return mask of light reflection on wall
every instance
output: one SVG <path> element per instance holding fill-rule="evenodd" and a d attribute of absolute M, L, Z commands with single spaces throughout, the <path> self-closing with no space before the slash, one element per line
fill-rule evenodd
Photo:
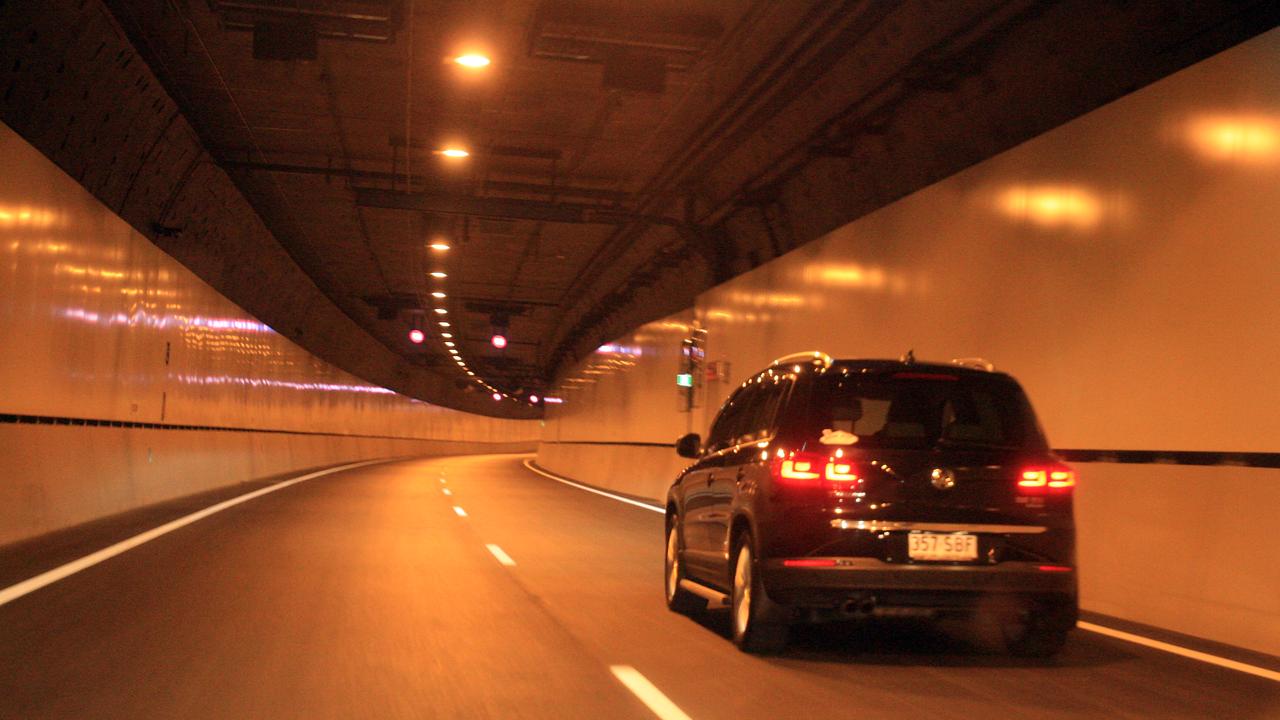
<path fill-rule="evenodd" d="M 1103 216 L 1103 203 L 1096 192 L 1087 187 L 1076 185 L 1015 185 L 997 193 L 996 208 L 1009 217 L 1049 228 L 1061 227 L 1082 230 L 1097 227 Z"/>
<path fill-rule="evenodd" d="M 397 395 L 394 391 L 379 386 L 355 384 L 305 382 L 296 382 L 253 377 L 245 377 L 221 375 L 177 375 L 178 381 L 184 384 L 206 386 L 215 385 L 235 385 L 256 388 L 279 388 L 309 392 L 340 392 L 385 395 Z"/>
<path fill-rule="evenodd" d="M 67 308 L 62 311 L 63 317 L 94 324 L 144 326 L 158 329 L 179 328 L 199 328 L 217 331 L 234 330 L 248 332 L 275 334 L 274 330 L 267 325 L 257 321 L 233 318 L 207 318 L 200 316 L 189 316 L 174 314 L 153 314 L 144 310 L 137 310 L 132 315 L 121 312 L 113 313 L 99 313 L 82 308 Z"/>
<path fill-rule="evenodd" d="M 1280 160 L 1280 120 L 1276 116 L 1263 114 L 1241 115 L 1220 114 L 1195 117 L 1186 124 L 1185 137 L 1193 150 L 1203 157 L 1212 161 L 1252 164 L 1265 164 Z"/>
<path fill-rule="evenodd" d="M 29 228 L 42 229 L 61 225 L 64 221 L 60 214 L 44 208 L 29 206 L 18 206 L 0 205 L 0 228 Z"/>

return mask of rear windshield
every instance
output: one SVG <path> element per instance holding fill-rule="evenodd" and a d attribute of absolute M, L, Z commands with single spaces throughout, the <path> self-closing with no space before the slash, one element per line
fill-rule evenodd
<path fill-rule="evenodd" d="M 806 439 L 813 438 L 828 446 L 892 448 L 970 447 L 989 448 L 1043 449 L 1046 445 L 1026 396 L 1014 381 L 1002 376 L 914 372 L 868 374 L 851 372 L 826 374 L 811 385 L 809 398 L 797 420 Z"/>

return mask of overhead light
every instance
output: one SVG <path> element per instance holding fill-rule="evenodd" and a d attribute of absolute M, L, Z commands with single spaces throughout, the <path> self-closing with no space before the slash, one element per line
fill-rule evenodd
<path fill-rule="evenodd" d="M 537 403 L 539 399 L 537 395 L 530 395 L 528 401 L 529 399 L 530 404 L 537 404 Z"/>
<path fill-rule="evenodd" d="M 484 55 L 476 53 L 467 53 L 453 58 L 453 63 L 472 69 L 479 69 L 487 67 L 491 64 L 491 59 Z"/>
<path fill-rule="evenodd" d="M 439 298 L 443 298 L 447 297 L 446 292 L 436 291 L 431 293 L 432 297 Z"/>
<path fill-rule="evenodd" d="M 448 310 L 444 308 L 434 308 L 434 312 L 438 314 L 447 314 Z"/>
<path fill-rule="evenodd" d="M 440 336 L 446 339 L 450 339 L 454 336 L 451 333 L 447 332 L 442 332 Z"/>
<path fill-rule="evenodd" d="M 492 397 L 494 401 L 499 401 L 502 399 L 502 395 L 496 391 L 492 393 Z"/>
<path fill-rule="evenodd" d="M 466 158 L 470 156 L 470 153 L 465 149 L 454 147 L 449 147 L 437 151 L 438 154 L 445 157 L 457 159 Z"/>
<path fill-rule="evenodd" d="M 455 345 L 456 344 L 450 341 L 447 341 L 443 344 L 448 347 L 454 347 Z"/>
<path fill-rule="evenodd" d="M 434 242 L 429 245 L 430 249 L 438 251 L 447 251 L 451 248 L 447 243 L 441 242 Z"/>
<path fill-rule="evenodd" d="M 447 277 L 447 273 L 440 271 L 435 271 L 428 273 L 432 278 L 442 279 Z"/>
<path fill-rule="evenodd" d="M 408 336 L 411 343 L 418 344 L 422 344 L 425 339 L 425 333 L 421 330 L 416 328 L 409 331 Z"/>
<path fill-rule="evenodd" d="M 500 334 L 496 334 L 491 337 L 491 343 L 495 348 L 502 349 L 506 347 L 508 343 L 506 337 Z"/>
<path fill-rule="evenodd" d="M 450 327 L 450 323 L 445 321 L 441 321 L 437 324 L 441 327 L 447 328 Z"/>
<path fill-rule="evenodd" d="M 474 371 L 468 370 L 467 373 L 467 375 L 472 376 L 474 377 L 475 375 Z"/>

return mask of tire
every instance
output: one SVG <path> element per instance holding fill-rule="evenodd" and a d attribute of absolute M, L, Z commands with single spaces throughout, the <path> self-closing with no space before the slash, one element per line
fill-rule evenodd
<path fill-rule="evenodd" d="M 1047 615 L 1031 610 L 1026 617 L 1002 621 L 1001 628 L 1007 650 L 1012 656 L 1031 658 L 1050 658 L 1059 653 L 1065 644 L 1070 627 L 1060 621 L 1051 613 Z"/>
<path fill-rule="evenodd" d="M 669 610 L 684 615 L 694 615 L 704 610 L 708 604 L 706 600 L 679 587 L 680 580 L 684 579 L 683 563 L 681 559 L 679 527 L 679 517 L 673 514 L 668 524 L 664 570 L 664 583 L 666 603 Z"/>
<path fill-rule="evenodd" d="M 779 622 L 774 616 L 780 614 L 778 608 L 772 604 L 765 593 L 754 555 L 751 533 L 743 533 L 738 542 L 733 567 L 731 605 L 731 624 L 733 641 L 741 651 L 756 654 L 769 654 L 779 652 L 787 643 L 789 628 L 785 622 Z"/>

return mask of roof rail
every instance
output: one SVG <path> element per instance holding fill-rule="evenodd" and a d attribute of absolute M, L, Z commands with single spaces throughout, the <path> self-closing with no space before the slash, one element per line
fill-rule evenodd
<path fill-rule="evenodd" d="M 962 367 L 990 372 L 994 372 L 996 368 L 994 364 L 980 357 L 969 357 L 967 358 L 953 358 L 949 363 Z"/>
<path fill-rule="evenodd" d="M 786 355 L 774 360 L 770 366 L 807 362 L 815 362 L 820 364 L 825 368 L 830 366 L 834 360 L 828 355 L 819 351 L 808 351 Z"/>

